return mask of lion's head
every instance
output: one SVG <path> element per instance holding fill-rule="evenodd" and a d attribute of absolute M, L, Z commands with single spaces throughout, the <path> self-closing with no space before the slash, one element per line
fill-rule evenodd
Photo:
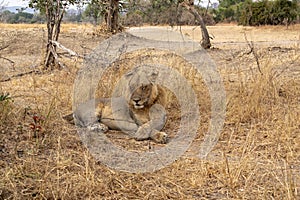
<path fill-rule="evenodd" d="M 128 87 L 126 93 L 126 99 L 129 105 L 135 109 L 142 109 L 149 106 L 153 105 L 154 103 L 157 99 L 159 94 L 158 87 L 155 83 L 155 81 L 158 75 L 158 72 L 153 70 L 148 71 L 148 70 L 136 68 L 130 72 L 125 75 L 126 80 L 127 79 L 128 83 Z"/>

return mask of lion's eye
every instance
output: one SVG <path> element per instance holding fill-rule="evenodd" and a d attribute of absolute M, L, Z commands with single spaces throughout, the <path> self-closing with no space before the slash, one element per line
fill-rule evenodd
<path fill-rule="evenodd" d="M 147 87 L 146 86 L 142 86 L 142 90 L 146 90 Z"/>

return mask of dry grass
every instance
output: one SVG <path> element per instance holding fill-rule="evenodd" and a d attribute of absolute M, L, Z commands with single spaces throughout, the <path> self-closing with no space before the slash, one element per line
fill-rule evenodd
<path fill-rule="evenodd" d="M 232 46 L 241 45 L 240 42 L 245 43 L 244 35 L 245 32 L 248 36 L 249 40 L 255 41 L 259 44 L 260 43 L 267 43 L 266 46 L 271 46 L 275 45 L 278 41 L 284 41 L 292 43 L 299 43 L 300 35 L 299 31 L 300 29 L 300 24 L 291 25 L 287 30 L 285 26 L 275 26 L 277 27 L 269 26 L 251 27 L 237 26 L 227 25 L 209 26 L 208 29 L 209 33 L 213 38 L 213 43 L 215 47 L 231 48 Z M 182 33 L 188 35 L 196 40 L 201 40 L 201 34 L 199 34 L 200 27 L 182 27 Z M 231 31 L 234 34 L 230 34 Z"/>
<path fill-rule="evenodd" d="M 84 147 L 78 136 L 75 128 L 62 120 L 62 116 L 71 112 L 72 85 L 77 71 L 82 61 L 65 58 L 64 61 L 68 69 L 40 74 L 31 74 L 0 83 L 0 92 L 8 91 L 14 99 L 0 102 L 0 176 L 0 199 L 200 199 L 300 199 L 300 79 L 300 49 L 294 44 L 299 43 L 299 26 L 293 27 L 289 30 L 270 27 L 252 28 L 234 27 L 210 27 L 216 38 L 215 49 L 208 51 L 217 64 L 223 78 L 227 94 L 227 114 L 226 122 L 219 141 L 206 160 L 201 160 L 193 156 L 191 152 L 165 168 L 152 173 L 136 174 L 114 171 L 95 160 Z M 19 36 L 23 35 L 21 44 L 18 36 L 10 42 L 11 46 L 0 54 L 16 61 L 15 70 L 7 66 L 6 61 L 1 61 L 1 78 L 26 70 L 29 65 L 37 65 L 41 54 L 41 45 L 39 41 L 43 39 L 43 31 L 39 28 L 26 30 L 26 25 L 11 27 L 0 25 L 1 32 L 8 34 L 17 32 Z M 95 47 L 101 39 L 89 34 L 89 28 L 76 32 L 79 28 L 70 25 L 69 31 L 63 32 L 61 41 L 66 46 L 83 54 L 88 53 L 88 49 Z M 261 64 L 263 76 L 258 71 L 252 54 L 247 54 L 247 45 L 238 43 L 244 38 L 240 32 L 246 29 L 255 32 L 254 42 Z M 262 44 L 261 41 L 268 41 L 271 33 L 277 35 L 287 35 L 275 43 Z M 209 100 L 203 100 L 202 110 L 209 108 Z M 200 141 L 204 130 L 200 128 L 198 140 Z M 243 38 L 225 39 L 239 34 Z M 42 120 L 35 122 L 33 116 L 38 116 Z M 41 130 L 33 128 L 32 124 L 41 126 Z M 36 60 L 25 60 L 32 55 Z M 81 48 L 80 45 L 84 45 L 89 48 Z M 133 140 L 125 140 L 132 144 Z M 225 32 L 230 29 L 235 32 Z"/>

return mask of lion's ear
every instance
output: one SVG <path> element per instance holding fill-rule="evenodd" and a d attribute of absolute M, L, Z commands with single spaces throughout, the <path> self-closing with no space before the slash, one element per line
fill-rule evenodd
<path fill-rule="evenodd" d="M 148 79 L 153 83 L 155 83 L 157 78 L 159 74 L 159 73 L 156 69 L 155 71 L 151 71 L 148 75 Z"/>

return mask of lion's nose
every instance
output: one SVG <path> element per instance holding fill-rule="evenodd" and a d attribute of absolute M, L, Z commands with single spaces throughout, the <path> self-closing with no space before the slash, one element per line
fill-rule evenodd
<path fill-rule="evenodd" d="M 133 100 L 136 104 L 137 103 L 142 99 L 140 98 L 133 98 Z"/>

